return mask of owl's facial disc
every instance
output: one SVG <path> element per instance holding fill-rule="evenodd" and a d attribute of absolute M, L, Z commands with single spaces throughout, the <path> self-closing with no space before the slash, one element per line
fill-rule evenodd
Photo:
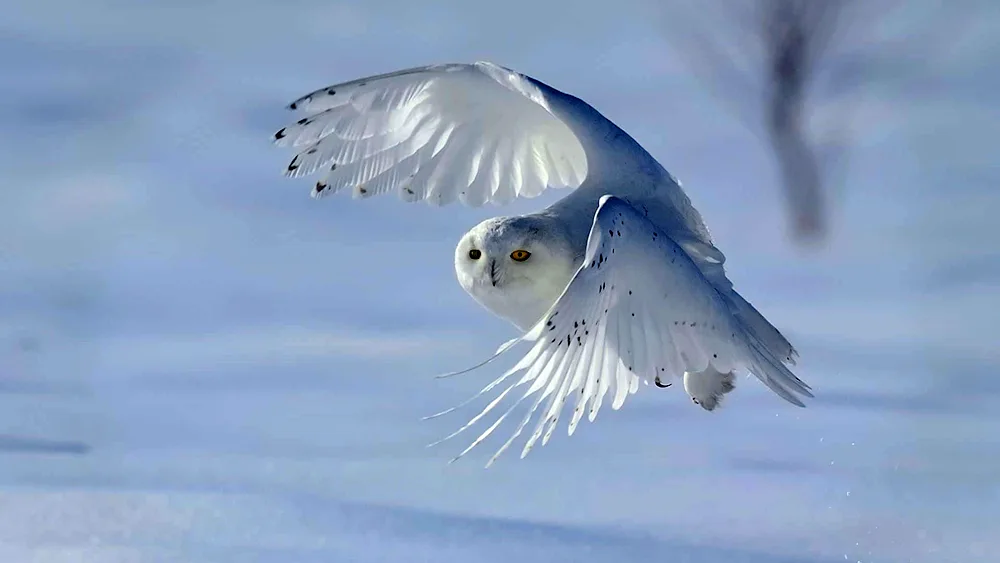
<path fill-rule="evenodd" d="M 532 228 L 523 220 L 501 218 L 488 220 L 476 227 L 463 238 L 456 252 L 456 271 L 464 287 L 468 290 L 475 289 L 479 291 L 505 291 L 509 286 L 521 283 L 529 283 L 540 270 L 539 261 L 545 257 L 547 249 L 538 229 Z"/>
<path fill-rule="evenodd" d="M 462 287 L 486 308 L 520 326 L 533 321 L 545 311 L 564 289 L 575 270 L 571 254 L 562 234 L 551 231 L 543 218 L 529 216 L 523 217 L 489 219 L 476 226 L 462 238 L 456 250 L 455 259 L 456 274 Z"/>
<path fill-rule="evenodd" d="M 497 257 L 492 257 L 488 259 L 481 268 L 483 278 L 488 274 L 490 285 L 495 288 L 499 286 L 505 278 L 506 268 L 504 268 L 503 258 L 501 255 L 499 268 Z M 511 252 L 509 256 L 510 260 L 519 263 L 525 263 L 531 256 L 531 251 L 520 248 Z M 468 253 L 469 260 L 475 262 L 483 259 L 483 252 L 473 244 Z"/>

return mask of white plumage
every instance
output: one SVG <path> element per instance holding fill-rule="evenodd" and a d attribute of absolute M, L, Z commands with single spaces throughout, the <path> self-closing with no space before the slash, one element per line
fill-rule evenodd
<path fill-rule="evenodd" d="M 368 196 L 395 190 L 404 200 L 423 200 L 444 205 L 457 199 L 474 206 L 485 202 L 506 203 L 518 196 L 535 197 L 547 187 L 578 187 L 587 175 L 587 157 L 583 147 L 569 126 L 551 113 L 542 94 L 518 76 L 493 65 L 440 65 L 370 77 L 318 90 L 292 103 L 289 107 L 315 113 L 276 134 L 277 143 L 304 148 L 288 166 L 289 176 L 304 176 L 326 168 L 326 176 L 316 184 L 313 195 L 325 195 L 350 187 L 356 196 Z"/>
<path fill-rule="evenodd" d="M 318 90 L 289 105 L 310 115 L 274 134 L 276 143 L 300 149 L 287 168 L 290 177 L 324 172 L 312 191 L 315 198 L 349 188 L 356 198 L 394 191 L 403 199 L 442 205 L 457 200 L 474 206 L 536 196 L 547 188 L 577 188 L 540 213 L 486 220 L 463 236 L 455 252 L 456 273 L 462 287 L 483 306 L 524 330 L 524 335 L 505 344 L 487 363 L 523 341 L 533 344 L 515 366 L 483 389 L 473 400 L 514 379 L 480 413 L 447 440 L 485 417 L 518 387 L 526 388 L 518 400 L 481 433 L 459 458 L 492 433 L 524 400 L 533 399 L 526 415 L 490 463 L 519 437 L 537 412 L 538 420 L 522 451 L 522 458 L 539 441 L 547 443 L 567 403 L 572 409 L 567 431 L 572 434 L 584 414 L 592 421 L 606 399 L 617 410 L 642 381 L 662 387 L 678 377 L 694 402 L 711 411 L 733 387 L 733 372 L 746 369 L 785 400 L 802 407 L 800 396 L 812 397 L 809 387 L 788 370 L 797 354 L 786 338 L 732 288 L 723 268 L 724 255 L 716 249 L 703 222 L 675 179 L 627 134 L 586 103 L 524 75 L 490 63 L 434 65 L 370 77 Z"/>

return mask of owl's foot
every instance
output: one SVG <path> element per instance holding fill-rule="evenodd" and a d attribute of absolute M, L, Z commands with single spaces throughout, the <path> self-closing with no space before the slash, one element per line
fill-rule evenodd
<path fill-rule="evenodd" d="M 723 373 L 716 370 L 710 366 L 707 370 L 700 372 L 685 372 L 684 377 L 684 386 L 693 403 L 698 405 L 707 411 L 711 411 L 717 408 L 722 401 L 723 397 L 734 389 L 734 372 Z"/>

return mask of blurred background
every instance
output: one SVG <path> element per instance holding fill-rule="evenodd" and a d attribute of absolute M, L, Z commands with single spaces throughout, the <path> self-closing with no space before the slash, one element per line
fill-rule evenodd
<path fill-rule="evenodd" d="M 7 130 L 0 142 L 0 560 L 62 562 L 367 562 L 422 561 L 961 562 L 1000 561 L 1000 246 L 993 214 L 1000 203 L 996 149 L 1000 123 L 1000 8 L 992 1 L 831 2 L 828 12 L 781 0 L 639 2 L 322 2 L 162 2 L 15 0 L 0 19 L 0 117 Z M 736 287 L 791 339 L 802 355 L 797 371 L 818 393 L 808 409 L 794 409 L 748 378 L 722 409 L 709 416 L 676 390 L 638 393 L 625 406 L 519 460 L 512 454 L 484 472 L 494 440 L 453 466 L 445 464 L 466 442 L 423 447 L 468 420 L 472 409 L 419 424 L 420 417 L 457 403 L 492 379 L 502 365 L 444 382 L 430 376 L 474 364 L 516 333 L 470 300 L 454 279 L 451 253 L 461 234 L 487 216 L 533 211 L 563 196 L 559 191 L 503 208 L 432 208 L 387 198 L 310 200 L 310 183 L 281 177 L 290 154 L 270 145 L 270 135 L 290 119 L 285 103 L 324 85 L 411 66 L 484 59 L 508 66 L 585 100 L 636 138 L 679 179 L 709 225 Z"/>

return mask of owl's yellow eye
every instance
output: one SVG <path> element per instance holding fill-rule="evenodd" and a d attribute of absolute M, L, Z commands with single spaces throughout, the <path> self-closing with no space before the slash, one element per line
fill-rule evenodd
<path fill-rule="evenodd" d="M 514 250 L 510 255 L 511 259 L 515 261 L 522 262 L 526 260 L 530 257 L 531 253 L 525 250 Z"/>
<path fill-rule="evenodd" d="M 481 256 L 481 251 L 477 249 L 471 249 L 468 254 L 470 259 L 474 260 L 478 260 Z"/>

